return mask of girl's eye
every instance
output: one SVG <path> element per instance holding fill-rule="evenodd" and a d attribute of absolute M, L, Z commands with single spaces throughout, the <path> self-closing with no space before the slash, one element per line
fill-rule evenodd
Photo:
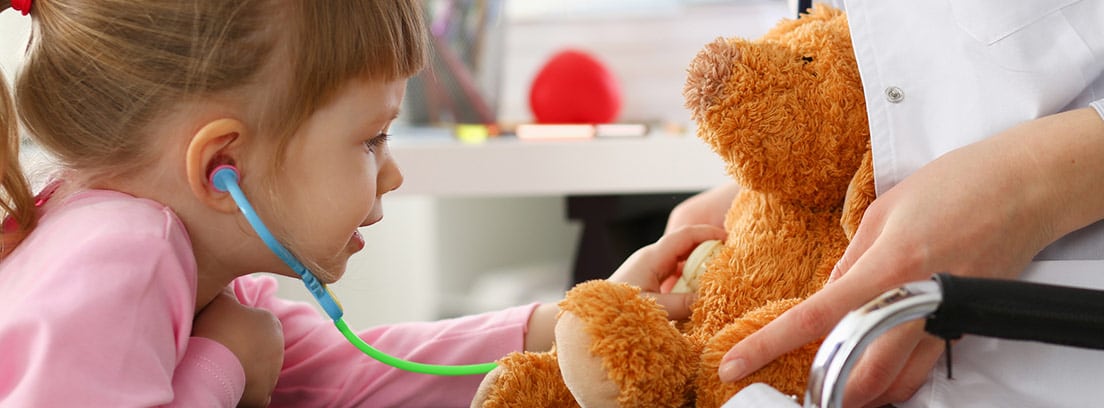
<path fill-rule="evenodd" d="M 363 142 L 368 151 L 374 153 L 376 148 L 382 145 L 386 144 L 390 136 L 388 133 L 381 133 L 370 139 Z"/>

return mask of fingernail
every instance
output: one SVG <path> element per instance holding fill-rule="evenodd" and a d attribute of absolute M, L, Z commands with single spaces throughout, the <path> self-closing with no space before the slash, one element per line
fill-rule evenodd
<path fill-rule="evenodd" d="M 746 375 L 747 361 L 743 358 L 738 357 L 722 363 L 719 368 L 718 373 L 721 381 L 726 382 L 732 382 L 738 380 Z"/>

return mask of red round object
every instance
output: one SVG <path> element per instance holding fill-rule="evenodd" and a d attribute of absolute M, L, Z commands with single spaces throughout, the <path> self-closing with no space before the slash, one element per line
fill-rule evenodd
<path fill-rule="evenodd" d="M 11 0 L 10 7 L 15 10 L 21 12 L 22 15 L 25 16 L 29 14 L 32 4 L 32 0 Z"/>
<path fill-rule="evenodd" d="M 543 66 L 534 79 L 530 90 L 530 107 L 537 123 L 549 124 L 554 123 L 609 123 L 615 121 L 621 106 L 620 88 L 614 75 L 598 60 L 585 52 L 577 50 L 566 50 L 557 53 Z"/>

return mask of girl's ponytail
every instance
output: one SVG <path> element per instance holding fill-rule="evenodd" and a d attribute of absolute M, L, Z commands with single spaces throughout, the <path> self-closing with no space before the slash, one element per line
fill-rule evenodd
<path fill-rule="evenodd" d="M 9 254 L 35 225 L 34 199 L 27 178 L 23 173 L 19 161 L 20 135 L 12 97 L 6 82 L 0 78 L 0 130 L 3 134 L 3 139 L 0 139 L 0 219 L 4 220 L 0 226 L 0 259 Z"/>
<path fill-rule="evenodd" d="M 36 219 L 33 192 L 20 164 L 19 150 L 21 142 L 19 126 L 12 94 L 5 79 L 0 76 L 0 137 L 0 221 L 0 259 L 4 258 L 24 239 L 34 226 Z M 25 16 L 29 14 L 32 6 L 32 0 L 10 0 L 8 7 L 0 6 L 0 11 L 11 8 Z"/>

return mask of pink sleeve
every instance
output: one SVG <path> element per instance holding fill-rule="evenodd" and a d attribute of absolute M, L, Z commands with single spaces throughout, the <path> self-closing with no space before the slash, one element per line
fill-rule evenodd
<path fill-rule="evenodd" d="M 244 391 L 246 380 L 244 370 L 236 356 L 228 349 L 216 341 L 201 337 L 191 337 L 184 357 L 174 371 L 172 385 L 175 397 L 171 406 L 188 407 L 229 407 L 236 406 Z"/>
<path fill-rule="evenodd" d="M 53 237 L 33 236 L 17 250 L 34 250 L 47 255 L 12 259 L 6 272 L 16 272 L 0 282 L 0 405 L 26 407 L 82 406 L 97 407 L 140 407 L 168 405 L 218 407 L 235 405 L 245 382 L 241 366 L 225 347 L 189 338 L 194 310 L 195 270 L 185 236 L 162 235 L 163 229 L 135 231 L 134 224 L 115 223 L 92 217 L 84 224 L 80 218 L 63 220 L 82 234 L 69 234 L 54 229 L 58 223 L 41 225 L 41 232 Z M 140 221 L 160 226 L 167 222 L 161 213 L 152 213 Z"/>
<path fill-rule="evenodd" d="M 276 281 L 270 277 L 244 277 L 235 281 L 234 286 L 241 303 L 270 310 L 282 321 L 286 343 L 284 364 L 271 407 L 316 405 L 353 406 L 399 406 L 468 407 L 483 375 L 448 377 L 410 373 L 384 365 L 367 356 L 345 340 L 329 319 L 308 304 L 278 299 L 275 295 Z M 378 327 L 359 332 L 359 336 L 371 345 L 391 355 L 418 362 L 437 364 L 470 364 L 494 361 L 508 353 L 522 349 L 529 317 L 537 305 L 533 304 L 495 312 L 434 322 L 421 322 Z"/>

